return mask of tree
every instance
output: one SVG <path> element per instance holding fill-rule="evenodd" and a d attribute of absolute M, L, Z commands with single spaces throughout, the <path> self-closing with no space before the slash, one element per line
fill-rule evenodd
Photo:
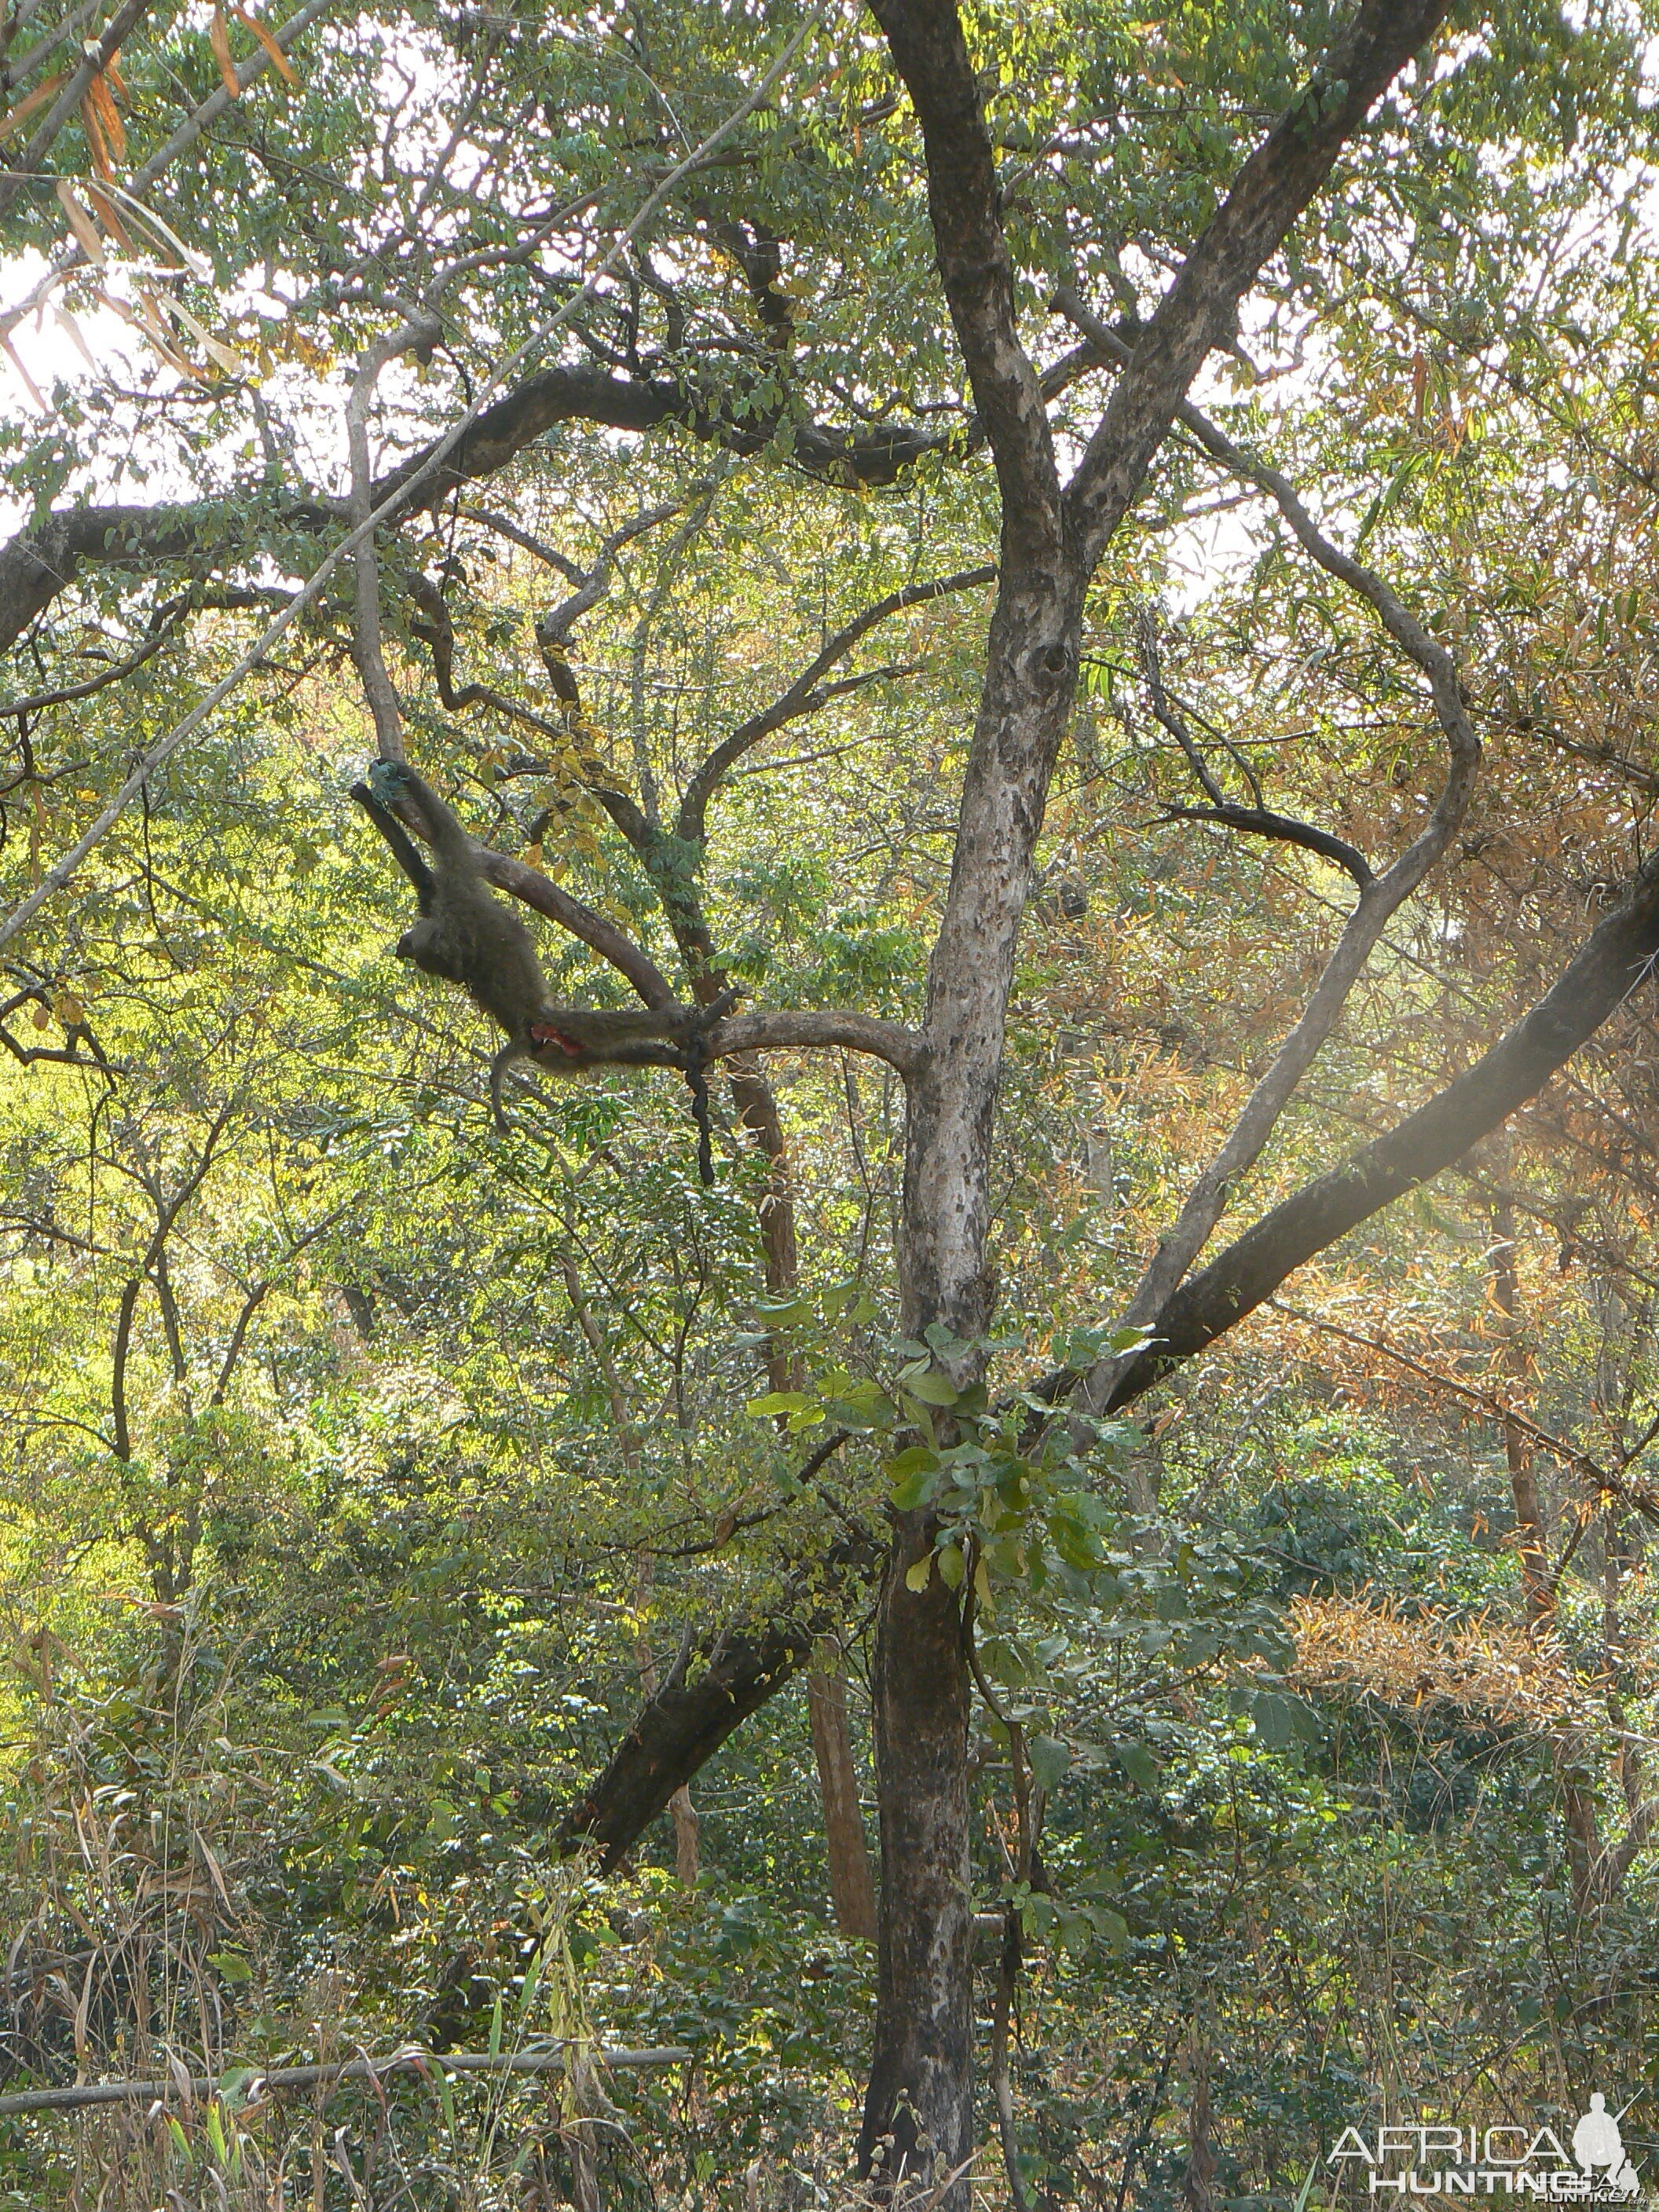
<path fill-rule="evenodd" d="M 1580 38 L 1553 17 L 1443 27 L 1444 0 L 1366 0 L 1341 19 L 1257 11 L 1220 29 L 1170 17 L 1148 27 L 1085 6 L 1030 27 L 963 19 L 947 0 L 878 0 L 873 20 L 809 18 L 751 72 L 746 24 L 695 9 L 629 15 L 609 42 L 572 32 L 552 67 L 516 19 L 420 18 L 424 138 L 385 97 L 405 33 L 368 15 L 347 33 L 307 9 L 238 65 L 228 41 L 121 10 L 70 77 L 13 107 L 33 127 L 0 204 L 54 261 L 6 325 L 58 290 L 120 307 L 149 334 L 157 404 L 192 495 L 145 506 L 100 497 L 96 392 L 23 447 L 16 478 L 38 510 L 0 555 L 0 643 L 35 656 L 36 690 L 14 696 L 18 792 L 44 793 L 36 725 L 96 696 L 132 722 L 136 765 L 100 750 L 104 787 L 0 931 L 52 930 L 22 985 L 43 993 L 71 965 L 51 901 L 242 678 L 264 671 L 284 634 L 350 658 L 386 757 L 414 726 L 395 671 L 428 660 L 445 716 L 482 707 L 508 728 L 491 769 L 550 785 L 524 860 L 494 852 L 490 876 L 600 957 L 649 1005 L 675 994 L 644 935 L 537 866 L 564 816 L 620 838 L 690 991 L 709 1001 L 734 974 L 732 890 L 712 882 L 710 811 L 774 732 L 909 672 L 852 663 L 896 618 L 994 584 L 924 998 L 913 1023 L 826 1006 L 745 1011 L 716 1032 L 741 1124 L 768 1164 L 757 1200 L 760 1265 L 775 1312 L 799 1287 L 789 1134 L 759 1053 L 846 1048 L 885 1064 L 906 1087 L 896 1332 L 913 1356 L 900 1406 L 938 1410 L 926 1442 L 896 1438 L 889 1521 L 804 1560 L 777 1615 L 709 1636 L 708 1667 L 672 1668 L 568 1828 L 621 1853 L 739 1722 L 806 1661 L 852 1577 L 875 1577 L 875 1725 L 882 1834 L 879 1995 L 861 2149 L 892 2173 L 934 2155 L 961 2179 L 972 2148 L 972 1900 L 967 1884 L 974 1594 L 994 1534 L 954 1524 L 927 1480 L 1013 1402 L 1020 1465 L 1111 1486 L 1109 1417 L 1230 1330 L 1299 1267 L 1499 1128 L 1623 1005 L 1659 947 L 1659 877 L 1644 868 L 1534 1007 L 1462 1073 L 1198 1262 L 1334 1033 L 1386 931 L 1464 830 L 1480 749 L 1447 635 L 1316 520 L 1289 477 L 1188 398 L 1207 368 L 1301 313 L 1316 345 L 1340 268 L 1382 289 L 1398 231 L 1470 222 L 1471 174 L 1505 132 L 1541 165 L 1589 125 L 1609 148 L 1641 143 L 1630 49 L 1606 26 Z M 1306 560 L 1342 586 L 1421 681 L 1446 763 L 1420 825 L 1383 824 L 1386 861 L 1265 801 L 1227 798 L 1164 675 L 1156 617 L 1139 621 L 1139 678 L 1152 717 L 1193 766 L 1199 789 L 1174 815 L 1310 854 L 1348 872 L 1355 904 L 1221 1146 L 1105 1331 L 1012 1402 L 994 1397 L 992 1220 L 1009 1006 L 1045 807 L 1122 533 L 1176 427 L 1206 462 L 1270 501 Z M 710 535 L 736 459 L 778 483 L 949 506 L 953 555 L 982 529 L 983 459 L 994 476 L 994 556 L 926 562 L 935 538 L 912 510 L 902 574 L 836 614 L 793 682 L 725 727 L 665 795 L 647 739 L 646 649 L 684 560 L 719 565 Z M 572 555 L 476 498 L 482 483 L 532 483 L 556 424 L 660 441 L 666 493 Z M 275 414 L 229 343 L 149 271 L 124 297 L 101 265 L 184 230 L 214 264 L 190 278 L 216 309 L 264 264 L 272 355 L 335 378 L 344 453 L 330 486 L 308 478 L 309 394 L 295 373 Z M 631 784 L 571 663 L 581 622 L 605 600 L 630 545 L 660 546 L 629 675 Z M 572 587 L 538 616 L 535 650 L 551 702 L 532 700 L 465 573 L 493 537 L 523 546 Z M 221 672 L 181 717 L 140 688 L 186 633 Z M 240 99 L 305 33 L 307 76 L 280 115 Z M 1503 269 L 1523 263 L 1584 180 L 1571 168 L 1529 228 L 1517 209 Z M 763 1349 L 776 1411 L 810 1392 L 780 1322 Z M 457 682 L 456 604 L 476 621 L 468 638 L 501 680 Z M 164 63 L 200 95 L 179 129 L 162 134 Z M 361 111 L 381 118 L 366 204 L 352 171 Z M 568 433 L 572 475 L 602 483 L 611 447 Z M 378 405 L 402 456 L 375 472 L 368 432 Z M 1362 313 L 1328 313 L 1331 353 L 1358 346 Z M 53 152 L 72 161 L 56 195 L 25 190 Z M 277 611 L 250 644 L 228 624 L 251 606 Z M 38 45 L 9 64 L 18 89 L 52 58 Z M 150 151 L 121 179 L 127 135 L 142 119 Z M 440 372 L 430 386 L 392 378 L 404 357 Z"/>

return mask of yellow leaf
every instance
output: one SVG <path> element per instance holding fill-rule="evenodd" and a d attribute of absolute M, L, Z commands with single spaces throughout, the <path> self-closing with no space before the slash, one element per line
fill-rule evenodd
<path fill-rule="evenodd" d="M 76 198 L 67 180 L 60 178 L 56 182 L 56 193 L 76 239 L 94 265 L 100 269 L 107 265 L 101 242 L 94 220 Z"/>
<path fill-rule="evenodd" d="M 274 66 L 290 86 L 298 87 L 300 81 L 298 76 L 289 59 L 270 33 L 259 21 L 240 5 L 234 5 L 234 14 L 252 33 L 267 52 Z"/>
<path fill-rule="evenodd" d="M 233 100 L 240 97 L 241 87 L 236 75 L 228 30 L 222 9 L 216 0 L 210 27 L 210 45 L 227 91 Z"/>
<path fill-rule="evenodd" d="M 32 1012 L 31 1019 L 33 1026 L 39 1030 L 44 1030 L 49 1026 L 52 1018 L 50 1010 L 43 1006 L 36 1005 Z"/>
<path fill-rule="evenodd" d="M 51 100 L 61 88 L 65 80 L 64 73 L 60 71 L 45 80 L 0 118 L 0 139 L 3 139 L 31 114 Z"/>
<path fill-rule="evenodd" d="M 213 337 L 193 314 L 176 299 L 169 296 L 167 303 L 172 313 L 195 337 L 215 362 L 233 375 L 240 374 L 242 368 L 240 358 L 234 350 Z"/>
<path fill-rule="evenodd" d="M 52 1010 L 61 1024 L 67 1030 L 84 1024 L 85 1019 L 84 1007 L 77 997 L 70 990 L 62 991 L 54 1002 Z"/>
<path fill-rule="evenodd" d="M 930 1578 L 933 1558 L 930 1552 L 909 1568 L 905 1577 L 906 1585 L 911 1591 L 919 1593 L 926 1588 Z"/>

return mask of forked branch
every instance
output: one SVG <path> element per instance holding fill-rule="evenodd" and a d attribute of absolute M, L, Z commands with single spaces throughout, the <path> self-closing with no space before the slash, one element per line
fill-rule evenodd
<path fill-rule="evenodd" d="M 690 779 L 679 811 L 676 834 L 688 842 L 701 843 L 706 836 L 707 805 L 725 775 L 755 745 L 780 727 L 823 704 L 833 693 L 859 681 L 824 688 L 823 679 L 870 630 L 897 612 L 994 581 L 998 573 L 994 563 L 899 588 L 869 605 L 831 636 L 783 693 L 767 708 L 750 718 L 715 746 Z"/>
<path fill-rule="evenodd" d="M 1340 848 L 1359 888 L 1359 896 L 1299 1020 L 1288 1034 L 1212 1164 L 1198 1176 L 1173 1226 L 1160 1241 L 1121 1318 L 1125 1328 L 1151 1326 L 1204 1248 L 1241 1177 L 1255 1164 L 1314 1058 L 1328 1038 L 1389 919 L 1442 857 L 1467 812 L 1481 753 L 1453 657 L 1405 607 L 1380 576 L 1326 539 L 1285 477 L 1238 448 L 1191 404 L 1182 401 L 1176 414 L 1215 459 L 1273 496 L 1305 551 L 1371 607 L 1389 635 L 1425 674 L 1449 757 L 1444 784 L 1423 830 L 1379 878 L 1351 847 Z M 1069 288 L 1061 288 L 1055 304 L 1109 358 L 1126 362 L 1127 346 Z M 1134 1355 L 1112 1353 L 1101 1360 L 1079 1394 L 1087 1411 L 1103 1411 L 1133 1363 Z M 1163 699 L 1154 653 L 1151 665 L 1155 708 Z M 1210 781 L 1211 817 L 1226 814 Z M 1324 835 L 1295 824 L 1301 844 Z M 1190 757 L 1194 748 L 1183 726 L 1175 732 Z"/>

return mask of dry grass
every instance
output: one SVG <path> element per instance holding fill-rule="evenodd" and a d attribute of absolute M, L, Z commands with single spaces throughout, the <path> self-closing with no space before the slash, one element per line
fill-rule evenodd
<path fill-rule="evenodd" d="M 1544 1732 L 1598 1717 L 1589 1686 L 1571 1670 L 1559 1650 L 1547 1641 L 1532 1642 L 1518 1629 L 1489 1616 L 1462 1620 L 1428 1609 L 1405 1613 L 1389 1598 L 1309 1596 L 1294 1600 L 1290 1611 L 1297 1653 L 1291 1677 L 1301 1688 L 1328 1694 L 1370 1697 L 1395 1708 L 1447 1707 L 1489 1723 Z"/>

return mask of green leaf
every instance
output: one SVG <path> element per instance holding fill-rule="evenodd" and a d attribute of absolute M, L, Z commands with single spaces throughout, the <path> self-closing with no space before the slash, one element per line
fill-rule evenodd
<path fill-rule="evenodd" d="M 1133 1741 L 1122 1740 L 1115 1741 L 1112 1747 L 1119 1765 L 1129 1781 L 1139 1788 L 1152 1793 L 1159 1786 L 1160 1772 L 1157 1762 L 1145 1745 Z"/>
<path fill-rule="evenodd" d="M 965 1565 L 964 1555 L 960 1547 L 952 1542 L 940 1547 L 938 1553 L 939 1568 L 942 1578 L 951 1589 L 959 1589 L 964 1577 Z"/>
<path fill-rule="evenodd" d="M 939 1407 L 951 1407 L 957 1405 L 961 1395 L 958 1387 L 939 1370 L 933 1370 L 906 1382 L 904 1388 L 907 1393 L 924 1404 Z"/>
<path fill-rule="evenodd" d="M 802 1412 L 813 1407 L 817 1401 L 806 1393 L 794 1391 L 771 1391 L 745 1402 L 745 1412 L 758 1417 L 771 1417 Z"/>
<path fill-rule="evenodd" d="M 1071 1750 L 1066 1743 L 1053 1736 L 1040 1735 L 1031 1739 L 1027 1753 L 1033 1776 L 1045 1792 L 1052 1793 L 1067 1770 L 1072 1761 Z"/>
<path fill-rule="evenodd" d="M 930 1578 L 933 1564 L 933 1556 L 930 1553 L 916 1562 L 907 1571 L 905 1580 L 907 1588 L 917 1594 L 927 1588 Z"/>
<path fill-rule="evenodd" d="M 919 1468 L 893 1486 L 890 1493 L 891 1503 L 896 1510 L 905 1512 L 914 1510 L 928 1502 L 935 1488 L 935 1477 L 933 1471 Z"/>
<path fill-rule="evenodd" d="M 527 2019 L 540 1986 L 544 1953 L 538 1949 L 532 1956 L 524 1975 L 517 2008 L 518 2015 L 520 2022 Z"/>
<path fill-rule="evenodd" d="M 1250 1714 L 1255 1735 L 1268 1749 L 1286 1749 L 1300 1742 L 1318 1742 L 1320 1731 L 1313 1715 L 1300 1698 L 1274 1692 L 1266 1691 L 1256 1693 L 1250 1701 Z"/>
<path fill-rule="evenodd" d="M 1399 501 L 1414 477 L 1429 464 L 1430 455 L 1419 449 L 1409 454 L 1395 471 L 1387 483 L 1372 501 L 1360 524 L 1355 540 L 1355 553 L 1363 549 L 1370 533 Z"/>
<path fill-rule="evenodd" d="M 897 1480 L 918 1472 L 936 1470 L 940 1463 L 939 1454 L 930 1446 L 918 1443 L 906 1448 L 885 1462 L 884 1470 L 890 1479 Z"/>
<path fill-rule="evenodd" d="M 1127 1952 L 1129 1942 L 1129 1929 L 1127 1923 L 1121 1914 L 1109 1908 L 1097 1907 L 1089 1914 L 1109 1951 L 1115 1956 L 1122 1956 Z"/>

